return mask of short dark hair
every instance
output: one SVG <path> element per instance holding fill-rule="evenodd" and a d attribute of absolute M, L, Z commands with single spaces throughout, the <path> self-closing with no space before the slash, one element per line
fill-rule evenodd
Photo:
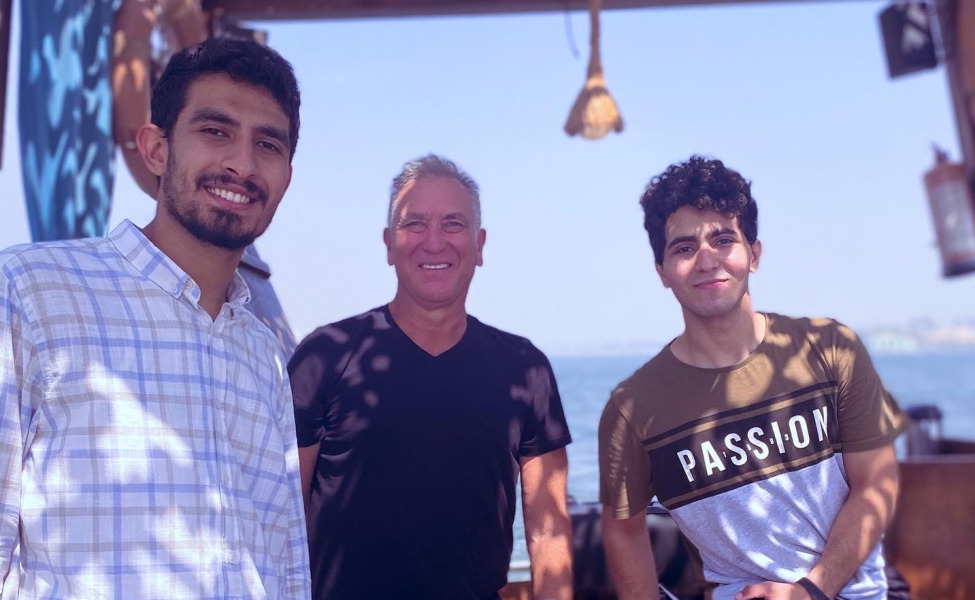
<path fill-rule="evenodd" d="M 254 41 L 212 38 L 197 46 L 185 49 L 172 57 L 160 78 L 153 88 L 151 103 L 151 122 L 158 127 L 168 136 L 185 104 L 187 90 L 196 79 L 206 74 L 226 74 L 234 80 L 248 83 L 266 89 L 277 102 L 289 121 L 290 160 L 294 155 L 297 143 L 300 123 L 299 113 L 300 95 L 292 66 L 275 51 Z"/>
<path fill-rule="evenodd" d="M 681 207 L 689 206 L 699 210 L 714 210 L 736 219 L 749 245 L 757 240 L 758 227 L 757 223 L 758 209 L 750 189 L 750 184 L 736 171 L 726 167 L 720 160 L 707 159 L 699 156 L 692 156 L 688 161 L 671 165 L 661 174 L 654 177 L 647 186 L 640 200 L 644 213 L 644 223 L 657 264 L 662 266 L 666 241 L 665 229 L 668 218 Z"/>

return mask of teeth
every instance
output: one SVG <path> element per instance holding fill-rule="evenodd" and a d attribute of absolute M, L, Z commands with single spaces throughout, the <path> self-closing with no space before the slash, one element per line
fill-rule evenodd
<path fill-rule="evenodd" d="M 219 188 L 207 188 L 207 191 L 222 198 L 237 204 L 242 204 L 250 202 L 250 198 L 246 196 L 223 189 Z"/>
<path fill-rule="evenodd" d="M 431 270 L 445 269 L 449 267 L 449 264 L 445 263 L 438 264 L 422 264 L 419 266 L 423 269 L 433 269 Z"/>

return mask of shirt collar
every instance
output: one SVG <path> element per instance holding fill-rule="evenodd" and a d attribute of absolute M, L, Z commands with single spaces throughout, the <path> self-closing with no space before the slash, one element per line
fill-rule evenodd
<path fill-rule="evenodd" d="M 124 258 L 141 274 L 174 297 L 179 297 L 185 290 L 194 304 L 199 302 L 201 292 L 199 286 L 174 262 L 151 242 L 138 227 L 126 219 L 112 230 L 108 238 Z M 251 294 L 247 284 L 236 270 L 227 292 L 227 302 L 233 306 L 240 306 L 250 301 Z"/>

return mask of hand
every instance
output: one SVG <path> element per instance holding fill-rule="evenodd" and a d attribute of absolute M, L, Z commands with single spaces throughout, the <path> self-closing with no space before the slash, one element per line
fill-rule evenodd
<path fill-rule="evenodd" d="M 766 581 L 760 583 L 748 584 L 735 596 L 735 600 L 751 600 L 755 599 L 774 600 L 810 600 L 809 596 L 801 586 L 794 584 Z"/>

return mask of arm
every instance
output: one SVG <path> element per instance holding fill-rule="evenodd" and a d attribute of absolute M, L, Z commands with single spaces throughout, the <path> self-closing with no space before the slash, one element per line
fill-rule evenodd
<path fill-rule="evenodd" d="M 313 445 L 305 447 L 299 447 L 298 452 L 301 482 L 302 495 L 306 514 L 310 503 L 311 484 L 319 454 L 320 446 L 320 442 Z"/>
<path fill-rule="evenodd" d="M 157 15 L 147 0 L 124 0 L 116 13 L 111 81 L 114 100 L 113 131 L 116 143 L 121 146 L 123 157 L 135 181 L 141 189 L 154 198 L 157 190 L 157 178 L 148 170 L 135 146 L 136 134 L 141 127 L 149 122 L 150 83 L 149 79 L 151 58 L 150 35 L 157 23 Z"/>
<path fill-rule="evenodd" d="M 18 587 L 20 555 L 20 520 L 24 442 L 34 398 L 42 397 L 44 381 L 37 363 L 35 346 L 29 338 L 30 329 L 21 305 L 15 298 L 14 286 L 7 280 L 2 256 L 0 256 L 0 354 L 0 598 L 16 597 L 19 592 Z"/>
<path fill-rule="evenodd" d="M 831 528 L 821 559 L 806 577 L 831 598 L 835 597 L 877 545 L 893 514 L 898 487 L 897 461 L 893 445 L 889 444 L 877 449 L 843 454 L 843 460 L 850 488 L 848 497 Z M 799 585 L 764 582 L 747 586 L 736 596 L 736 600 L 763 596 L 771 600 L 785 599 L 794 600 L 805 600 L 810 597 Z"/>
<path fill-rule="evenodd" d="M 607 563 L 616 593 L 620 600 L 649 600 L 658 598 L 658 581 L 654 559 L 646 523 L 646 515 L 642 512 L 630 518 L 617 519 L 613 516 L 612 509 L 604 506 L 601 517 L 602 535 Z"/>
<path fill-rule="evenodd" d="M 159 179 L 147 168 L 134 144 L 137 132 L 150 121 L 150 91 L 151 51 L 150 39 L 153 29 L 163 21 L 171 27 L 177 50 L 202 42 L 207 38 L 206 20 L 196 0 L 123 0 L 116 14 L 111 73 L 112 90 L 114 99 L 113 120 L 113 132 L 116 143 L 121 146 L 123 157 L 134 180 L 144 192 L 155 199 Z M 158 14 L 156 7 L 163 9 Z"/>
<path fill-rule="evenodd" d="M 306 529 L 309 541 L 312 539 L 313 530 L 311 521 L 308 517 L 310 508 L 311 492 L 311 483 L 314 476 L 316 465 L 318 459 L 320 447 L 320 442 L 310 446 L 298 448 L 298 454 L 302 496 L 305 518 Z"/>
<path fill-rule="evenodd" d="M 572 600 L 572 570 L 571 525 L 566 504 L 568 463 L 565 447 L 544 454 L 521 459 L 522 499 L 525 531 L 531 566 L 533 597 L 538 600 Z"/>

